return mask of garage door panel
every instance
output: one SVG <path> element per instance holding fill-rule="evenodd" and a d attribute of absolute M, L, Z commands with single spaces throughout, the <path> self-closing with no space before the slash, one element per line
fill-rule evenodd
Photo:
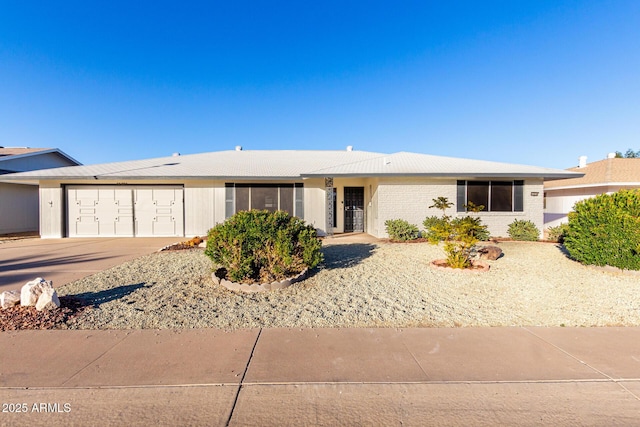
<path fill-rule="evenodd" d="M 94 216 L 82 216 L 78 218 L 75 224 L 75 229 L 76 235 L 81 236 L 91 236 L 99 234 L 99 224 Z"/>
<path fill-rule="evenodd" d="M 183 210 L 183 188 L 162 188 L 125 186 L 83 187 L 67 187 L 67 208 L 69 237 L 75 237 L 102 236 L 106 237 L 123 236 L 182 236 L 184 227 Z"/>
<path fill-rule="evenodd" d="M 135 188 L 135 209 L 136 235 L 141 236 L 183 236 L 183 188 L 167 188 L 163 189 L 153 188 Z"/>

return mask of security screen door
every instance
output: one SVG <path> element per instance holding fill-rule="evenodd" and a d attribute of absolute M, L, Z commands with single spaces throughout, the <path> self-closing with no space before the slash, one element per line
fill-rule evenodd
<path fill-rule="evenodd" d="M 345 211 L 344 222 L 344 232 L 364 232 L 364 187 L 344 187 L 344 207 Z"/>

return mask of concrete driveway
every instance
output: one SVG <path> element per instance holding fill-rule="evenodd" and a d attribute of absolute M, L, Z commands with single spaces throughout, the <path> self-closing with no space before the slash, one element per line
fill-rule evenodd
<path fill-rule="evenodd" d="M 168 237 L 164 238 L 96 238 L 30 239 L 7 241 L 0 244 L 0 292 L 7 290 L 20 289 L 25 283 L 38 277 L 53 281 L 54 287 L 58 287 L 146 254 L 152 253 L 165 246 L 185 240 L 179 237 Z"/>

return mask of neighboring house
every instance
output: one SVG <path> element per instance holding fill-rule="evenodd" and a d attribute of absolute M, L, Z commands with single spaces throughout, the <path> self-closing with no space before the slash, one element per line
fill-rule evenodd
<path fill-rule="evenodd" d="M 0 234 L 38 231 L 39 219 L 39 192 L 37 182 L 31 183 L 12 183 L 3 182 L 3 176 L 10 173 L 79 165 L 81 164 L 58 149 L 42 148 L 22 148 L 0 147 Z"/>
<path fill-rule="evenodd" d="M 544 222 L 545 228 L 556 226 L 568 221 L 567 215 L 573 208 L 576 202 L 604 193 L 609 194 L 616 192 L 622 189 L 640 188 L 640 158 L 615 158 L 615 153 L 611 153 L 606 159 L 587 164 L 586 157 L 580 157 L 579 167 L 567 169 L 568 171 L 581 173 L 585 176 L 558 181 L 545 182 L 544 187 L 545 199 Z"/>
<path fill-rule="evenodd" d="M 16 181 L 33 180 L 40 185 L 41 237 L 122 236 L 183 236 L 204 235 L 212 227 L 240 210 L 251 209 L 285 210 L 314 226 L 321 235 L 346 232 L 365 232 L 378 237 L 386 237 L 385 220 L 402 218 L 421 227 L 426 216 L 442 214 L 436 209 L 429 209 L 433 198 L 444 196 L 455 204 L 448 214 L 463 215 L 467 200 L 487 207 L 479 215 L 495 236 L 506 236 L 508 224 L 515 219 L 531 220 L 540 228 L 543 222 L 543 181 L 576 177 L 577 173 L 545 168 L 402 152 L 391 154 L 357 151 L 349 147 L 344 151 L 319 151 L 303 150 L 281 151 L 244 151 L 239 147 L 234 150 L 125 162 L 71 167 L 14 174 L 6 177 Z"/>

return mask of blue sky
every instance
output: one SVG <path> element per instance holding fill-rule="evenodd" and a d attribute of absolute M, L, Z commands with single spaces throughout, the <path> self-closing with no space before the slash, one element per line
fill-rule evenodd
<path fill-rule="evenodd" d="M 580 154 L 597 161 L 613 151 L 640 150 L 640 1 L 543 1 L 328 1 L 316 2 L 282 1 L 166 2 L 162 1 L 42 2 L 0 0 L 0 146 L 56 147 L 86 164 L 232 149 L 238 144 L 247 149 L 343 149 L 350 144 L 358 150 L 389 152 L 406 151 L 562 168 L 576 166 Z"/>

